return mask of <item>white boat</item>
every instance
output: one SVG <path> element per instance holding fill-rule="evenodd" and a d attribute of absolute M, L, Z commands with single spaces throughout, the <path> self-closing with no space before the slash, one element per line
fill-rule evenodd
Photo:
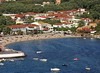
<path fill-rule="evenodd" d="M 10 59 L 7 61 L 9 61 L 13 62 L 14 60 L 15 59 Z"/>
<path fill-rule="evenodd" d="M 4 63 L 0 63 L 1 66 L 5 64 Z"/>
<path fill-rule="evenodd" d="M 12 58 L 21 57 L 25 57 L 25 54 L 23 52 L 19 51 L 16 51 L 18 52 L 14 52 L 5 54 L 0 54 L 0 58 Z"/>
<path fill-rule="evenodd" d="M 51 68 L 51 71 L 60 71 L 60 69 L 58 68 Z"/>
<path fill-rule="evenodd" d="M 92 37 L 91 39 L 93 39 Z"/>
<path fill-rule="evenodd" d="M 39 58 L 33 58 L 33 60 L 39 60 Z"/>
<path fill-rule="evenodd" d="M 35 53 L 39 54 L 43 52 L 42 51 L 38 51 Z"/>
<path fill-rule="evenodd" d="M 87 38 L 82 38 L 85 39 Z"/>
<path fill-rule="evenodd" d="M 47 62 L 47 59 L 40 59 L 40 61 Z"/>
<path fill-rule="evenodd" d="M 92 69 L 90 68 L 86 67 L 88 68 L 84 68 L 89 71 L 90 70 Z"/>
<path fill-rule="evenodd" d="M 4 60 L 0 59 L 0 63 L 1 62 Z"/>

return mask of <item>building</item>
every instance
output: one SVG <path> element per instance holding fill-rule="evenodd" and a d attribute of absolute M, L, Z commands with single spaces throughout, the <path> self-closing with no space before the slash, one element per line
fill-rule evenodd
<path fill-rule="evenodd" d="M 0 0 L 0 4 L 2 2 L 14 1 L 17 1 L 15 0 Z"/>
<path fill-rule="evenodd" d="M 39 26 L 34 24 L 29 24 L 25 25 L 10 25 L 8 26 L 13 32 L 22 31 L 25 35 L 27 31 L 30 31 L 39 30 Z"/>
<path fill-rule="evenodd" d="M 45 23 L 41 21 L 37 22 L 34 22 L 30 24 L 34 24 L 38 26 L 39 26 L 40 30 L 45 31 L 53 31 L 53 28 L 51 24 Z"/>
<path fill-rule="evenodd" d="M 61 4 L 61 0 L 56 0 L 56 4 Z"/>

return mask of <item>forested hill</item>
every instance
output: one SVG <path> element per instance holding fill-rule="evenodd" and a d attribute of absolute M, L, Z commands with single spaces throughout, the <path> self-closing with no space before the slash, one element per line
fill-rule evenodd
<path fill-rule="evenodd" d="M 31 12 L 35 12 L 40 13 L 50 11 L 56 11 L 65 10 L 63 11 L 74 9 L 80 8 L 84 8 L 88 10 L 89 12 L 90 10 L 90 15 L 86 15 L 86 16 L 91 18 L 100 19 L 100 0 L 62 0 L 62 3 L 60 5 L 56 5 L 54 4 L 55 0 L 18 0 L 15 2 L 9 2 L 1 3 L 0 6 L 0 12 L 3 13 L 18 13 Z M 37 6 L 34 4 L 43 4 L 41 3 L 45 1 L 49 1 L 52 3 L 50 5 L 42 6 Z"/>

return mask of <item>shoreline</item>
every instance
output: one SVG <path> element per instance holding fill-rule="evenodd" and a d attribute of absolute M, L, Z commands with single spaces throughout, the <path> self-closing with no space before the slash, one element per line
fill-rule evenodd
<path fill-rule="evenodd" d="M 35 40 L 41 40 L 52 39 L 65 38 L 79 38 L 83 37 L 84 39 L 87 38 L 91 38 L 91 39 L 95 38 L 100 37 L 100 36 L 94 35 L 96 36 L 90 37 L 91 36 L 85 37 L 87 36 L 82 36 L 79 34 L 75 35 L 71 35 L 57 34 L 39 34 L 37 35 L 23 35 L 11 36 L 1 37 L 0 40 L 0 46 L 5 48 L 3 48 L 3 51 L 1 51 L 0 58 L 8 58 L 13 57 L 11 58 L 18 57 L 22 57 L 26 56 L 23 52 L 19 51 L 13 50 L 13 48 L 9 49 L 10 48 L 6 48 L 6 45 L 8 45 L 12 43 L 21 42 Z M 8 54 L 7 56 L 7 52 L 10 52 L 12 53 L 8 53 Z M 4 52 L 6 53 L 3 53 Z"/>
<path fill-rule="evenodd" d="M 13 36 L 1 37 L 0 40 L 0 44 L 1 46 L 5 46 L 12 43 L 24 41 L 37 40 L 51 39 L 62 38 L 68 38 L 73 37 L 71 38 L 76 37 L 77 38 L 78 37 L 82 37 L 79 35 L 70 35 L 56 34 L 40 34 L 36 35 L 32 35 L 34 36 L 30 35 L 23 35 Z"/>

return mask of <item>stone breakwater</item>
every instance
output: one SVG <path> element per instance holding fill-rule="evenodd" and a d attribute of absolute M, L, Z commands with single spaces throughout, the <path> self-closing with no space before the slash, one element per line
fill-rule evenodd
<path fill-rule="evenodd" d="M 47 39 L 61 38 L 74 37 L 80 37 L 82 36 L 70 35 L 57 34 L 40 34 L 36 35 L 32 35 L 34 36 L 30 35 L 25 35 L 13 36 L 1 37 L 0 40 L 0 45 L 3 46 L 4 46 L 11 43 L 23 41 L 34 40 Z"/>

